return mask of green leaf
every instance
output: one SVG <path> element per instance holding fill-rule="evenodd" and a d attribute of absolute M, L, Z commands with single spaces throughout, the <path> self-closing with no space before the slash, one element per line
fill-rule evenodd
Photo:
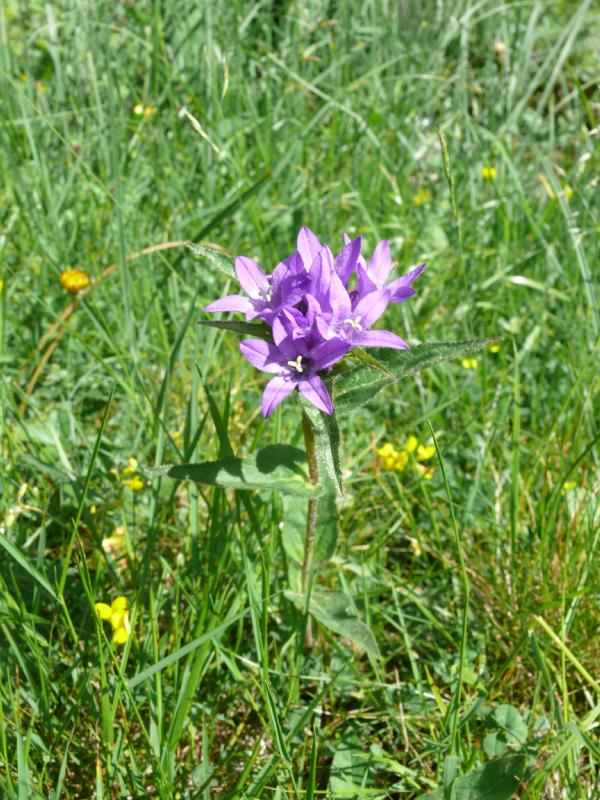
<path fill-rule="evenodd" d="M 468 354 L 482 350 L 489 345 L 498 341 L 498 337 L 493 338 L 425 344 L 406 350 L 384 350 L 378 351 L 376 367 L 371 361 L 340 372 L 332 377 L 329 382 L 332 391 L 333 401 L 336 412 L 341 413 L 352 410 L 369 400 L 382 389 L 424 369 L 446 361 L 463 357 Z"/>
<path fill-rule="evenodd" d="M 199 324 L 205 326 L 225 330 L 230 330 L 236 333 L 247 335 L 265 340 L 272 341 L 271 333 L 267 326 L 262 324 L 248 323 L 232 320 L 200 320 Z"/>
<path fill-rule="evenodd" d="M 510 800 L 517 790 L 525 776 L 527 759 L 526 754 L 520 753 L 489 762 L 470 773 L 456 779 L 452 785 L 452 800 Z M 435 792 L 421 795 L 419 800 L 444 800 L 444 788 L 440 787 Z"/>
<path fill-rule="evenodd" d="M 517 709 L 510 705 L 506 704 L 502 704 L 495 709 L 493 716 L 496 722 L 505 732 L 509 741 L 512 740 L 517 744 L 522 745 L 526 743 L 528 729 L 526 724 Z"/>
<path fill-rule="evenodd" d="M 158 468 L 157 472 L 177 480 L 191 480 L 197 483 L 241 490 L 257 489 L 263 491 L 272 490 L 303 497 L 317 496 L 320 492 L 320 487 L 312 484 L 307 480 L 306 463 L 306 454 L 300 449 L 282 444 L 268 446 L 245 458 L 229 457 L 207 462 L 171 466 L 167 465 Z"/>
<path fill-rule="evenodd" d="M 0 534 L 0 546 L 5 549 L 11 558 L 16 562 L 36 581 L 56 600 L 59 601 L 59 597 L 50 583 L 37 568 L 32 565 L 16 546 L 12 544 L 4 534 Z"/>
<path fill-rule="evenodd" d="M 309 612 L 324 626 L 333 632 L 347 639 L 360 649 L 375 657 L 380 657 L 380 651 L 374 636 L 370 629 L 357 615 L 351 598 L 341 592 L 333 591 L 313 591 L 309 601 Z M 302 594 L 286 591 L 285 594 L 300 610 L 304 611 L 305 605 L 305 598 Z"/>
<path fill-rule="evenodd" d="M 313 554 L 314 562 L 318 564 L 329 559 L 335 551 L 339 533 L 338 521 L 339 517 L 336 500 L 343 492 L 340 453 L 340 433 L 335 414 L 327 415 L 317 409 L 300 396 L 300 400 L 314 439 L 315 454 L 317 463 L 318 481 L 321 488 L 321 493 L 317 505 L 317 522 Z"/>
<path fill-rule="evenodd" d="M 299 395 L 304 412 L 308 418 L 314 435 L 319 471 L 319 481 L 327 476 L 332 483 L 338 495 L 343 495 L 340 455 L 340 433 L 335 414 L 329 415 L 320 411 Z"/>
<path fill-rule="evenodd" d="M 210 265 L 217 269 L 228 277 L 234 279 L 236 278 L 231 258 L 227 256 L 216 248 L 210 247 L 203 244 L 197 244 L 187 240 L 184 245 L 197 257 L 208 261 Z"/>
<path fill-rule="evenodd" d="M 323 492 L 317 501 L 317 526 L 314 543 L 313 556 L 315 564 L 320 564 L 330 559 L 335 551 L 339 535 L 339 518 L 336 494 L 330 481 L 326 480 L 322 486 Z"/>

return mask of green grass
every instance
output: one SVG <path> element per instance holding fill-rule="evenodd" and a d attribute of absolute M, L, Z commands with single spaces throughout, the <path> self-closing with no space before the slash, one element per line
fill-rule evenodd
<path fill-rule="evenodd" d="M 598 637 L 600 322 L 595 266 L 598 232 L 598 10 L 592 2 L 360 2 L 59 2 L 1 0 L 0 5 L 0 376 L 0 795 L 7 798 L 321 798 L 415 798 L 481 767 L 508 742 L 508 753 L 528 753 L 519 797 L 587 799 L 600 795 Z M 318 576 L 318 589 L 343 591 L 377 643 L 381 657 L 362 653 L 345 637 L 315 622 L 315 647 L 304 647 L 304 619 L 289 597 L 280 500 L 270 493 L 244 495 L 175 482 L 150 471 L 154 466 L 215 458 L 230 446 L 241 455 L 273 441 L 302 445 L 300 408 L 290 400 L 265 423 L 258 411 L 264 379 L 238 354 L 238 336 L 200 327 L 202 306 L 227 290 L 227 277 L 180 245 L 129 258 L 146 247 L 183 240 L 214 243 L 230 254 L 256 255 L 267 266 L 291 251 L 302 223 L 335 244 L 343 231 L 390 240 L 399 270 L 427 260 L 415 298 L 387 312 L 386 324 L 413 344 L 502 334 L 500 351 L 480 353 L 475 370 L 450 362 L 409 379 L 342 419 L 346 484 L 339 550 Z M 403 473 L 381 471 L 375 451 L 386 440 L 400 447 L 409 434 L 430 441 L 432 425 L 442 460 L 428 481 L 409 465 Z M 132 609 L 133 633 L 125 647 L 112 646 L 92 604 L 126 594 Z M 113 263 L 116 267 L 38 347 L 70 301 L 57 279 L 63 269 L 78 266 L 96 278 Z M 134 493 L 122 483 L 129 457 L 136 457 L 145 488 Z M 456 204 L 444 172 L 437 128 L 446 140 Z M 484 181 L 482 166 L 495 165 L 498 177 Z M 155 109 L 154 116 L 135 115 L 136 103 Z M 101 544 L 119 530 L 117 549 Z"/>

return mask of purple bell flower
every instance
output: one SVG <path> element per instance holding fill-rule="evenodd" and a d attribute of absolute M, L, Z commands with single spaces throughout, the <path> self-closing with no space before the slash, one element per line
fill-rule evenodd
<path fill-rule="evenodd" d="M 332 402 L 326 387 L 318 372 L 331 366 L 342 358 L 350 350 L 350 345 L 339 340 L 322 341 L 316 346 L 311 348 L 305 338 L 294 339 L 287 337 L 279 340 L 277 345 L 258 339 L 243 340 L 240 344 L 240 350 L 250 363 L 261 371 L 275 374 L 265 388 L 262 401 L 262 412 L 265 418 L 287 397 L 297 388 L 308 400 L 320 410 L 328 414 L 333 412 Z"/>
<path fill-rule="evenodd" d="M 204 310 L 210 312 L 236 311 L 245 313 L 247 322 L 260 316 L 269 325 L 282 308 L 292 307 L 299 302 L 310 283 L 310 278 L 305 274 L 298 256 L 294 254 L 286 263 L 282 262 L 276 266 L 271 276 L 266 275 L 260 266 L 254 260 L 244 257 L 238 257 L 235 261 L 235 268 L 237 279 L 248 296 L 235 294 L 226 296 L 206 306 Z"/>

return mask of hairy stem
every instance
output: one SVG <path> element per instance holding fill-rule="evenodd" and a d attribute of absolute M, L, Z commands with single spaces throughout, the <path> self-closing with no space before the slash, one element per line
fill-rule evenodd
<path fill-rule="evenodd" d="M 306 647 L 313 647 L 312 628 L 312 622 L 308 612 L 311 585 L 312 581 L 312 564 L 317 522 L 317 508 L 318 498 L 312 496 L 308 502 L 307 524 L 304 557 L 302 568 L 302 588 L 305 598 L 306 630 Z M 314 484 L 319 484 L 319 474 L 314 431 L 307 415 L 303 410 L 303 427 L 308 464 L 310 481 Z"/>

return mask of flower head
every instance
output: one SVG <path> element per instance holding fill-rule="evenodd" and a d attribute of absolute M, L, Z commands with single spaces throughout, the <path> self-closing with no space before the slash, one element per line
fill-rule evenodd
<path fill-rule="evenodd" d="M 75 294 L 86 288 L 90 283 L 90 278 L 84 271 L 77 269 L 69 269 L 62 272 L 59 280 L 62 287 L 71 293 Z"/>
<path fill-rule="evenodd" d="M 389 304 L 404 301 L 415 293 L 412 284 L 425 268 L 424 264 L 413 269 L 404 276 L 388 282 L 393 265 L 388 242 L 384 240 L 377 245 L 368 262 L 362 257 L 362 238 L 351 239 L 345 233 L 343 248 L 336 254 L 309 229 L 304 226 L 298 233 L 295 252 L 278 263 L 271 274 L 267 274 L 257 262 L 247 257 L 236 257 L 235 270 L 238 281 L 245 294 L 232 294 L 213 302 L 204 309 L 210 312 L 242 312 L 248 322 L 258 318 L 271 328 L 272 340 L 250 339 L 240 343 L 241 353 L 258 369 L 274 375 L 265 388 L 261 409 L 265 417 L 296 389 L 321 411 L 331 414 L 333 410 L 331 398 L 320 373 L 328 370 L 354 347 L 379 347 L 406 349 L 409 345 L 392 331 L 372 329 Z"/>
<path fill-rule="evenodd" d="M 482 173 L 482 177 L 486 180 L 494 180 L 497 176 L 497 171 L 494 165 L 490 166 L 483 166 L 481 171 Z"/>
<path fill-rule="evenodd" d="M 119 596 L 112 601 L 111 605 L 101 602 L 95 603 L 94 607 L 98 618 L 104 621 L 110 621 L 113 632 L 112 643 L 123 644 L 127 641 L 131 632 L 131 627 L 129 619 L 128 603 L 127 598 L 123 596 Z"/>

